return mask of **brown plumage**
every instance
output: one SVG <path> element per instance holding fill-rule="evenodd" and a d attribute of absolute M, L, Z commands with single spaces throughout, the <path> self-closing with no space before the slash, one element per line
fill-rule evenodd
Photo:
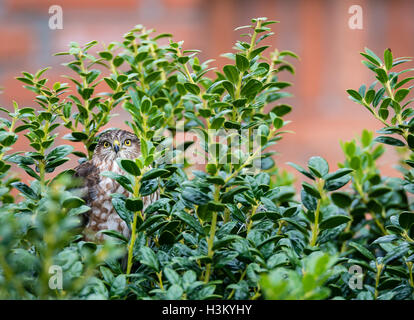
<path fill-rule="evenodd" d="M 113 207 L 111 193 L 121 193 L 128 197 L 132 195 L 115 181 L 108 177 L 101 176 L 100 174 L 105 171 L 110 171 L 122 174 L 126 173 L 118 166 L 116 158 L 131 159 L 139 158 L 140 152 L 140 145 L 139 140 L 134 134 L 124 130 L 109 130 L 101 134 L 93 155 L 92 159 L 83 163 L 75 168 L 75 177 L 82 178 L 81 194 L 86 203 L 91 209 L 87 214 L 87 222 L 84 231 L 84 240 L 89 241 L 104 240 L 104 234 L 95 234 L 101 230 L 114 230 L 120 232 L 127 238 L 131 235 L 129 229 L 125 222 L 121 219 Z M 145 207 L 159 198 L 158 190 L 157 192 L 143 199 Z"/>

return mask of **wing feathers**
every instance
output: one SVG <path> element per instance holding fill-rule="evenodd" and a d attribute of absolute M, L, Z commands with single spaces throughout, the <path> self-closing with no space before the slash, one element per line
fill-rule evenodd
<path fill-rule="evenodd" d="M 75 168 L 75 172 L 74 177 L 82 179 L 81 190 L 81 195 L 86 202 L 87 205 L 96 198 L 97 188 L 95 187 L 99 184 L 100 178 L 99 171 L 97 167 L 90 161 L 86 161 Z"/>

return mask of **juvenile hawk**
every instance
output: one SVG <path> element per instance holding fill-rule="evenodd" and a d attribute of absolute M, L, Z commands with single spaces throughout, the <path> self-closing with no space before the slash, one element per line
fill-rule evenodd
<path fill-rule="evenodd" d="M 82 195 L 86 203 L 91 209 L 86 215 L 88 220 L 84 231 L 84 240 L 89 241 L 104 240 L 104 234 L 95 234 L 101 230 L 114 230 L 121 233 L 129 239 L 130 233 L 128 226 L 119 216 L 113 207 L 111 193 L 121 193 L 128 197 L 132 195 L 118 183 L 110 178 L 99 175 L 105 171 L 111 171 L 120 174 L 126 174 L 118 165 L 116 160 L 117 158 L 132 159 L 139 157 L 140 153 L 140 144 L 139 140 L 133 133 L 123 130 L 109 130 L 101 134 L 93 155 L 92 159 L 81 164 L 75 168 L 75 177 L 82 178 L 83 182 L 81 189 Z M 157 200 L 159 196 L 158 191 L 148 196 L 143 198 L 144 208 L 152 202 Z"/>

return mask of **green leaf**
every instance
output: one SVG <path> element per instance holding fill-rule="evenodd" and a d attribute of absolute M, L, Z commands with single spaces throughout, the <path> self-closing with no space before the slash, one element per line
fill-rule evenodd
<path fill-rule="evenodd" d="M 180 300 L 183 294 L 184 293 L 182 288 L 179 285 L 173 284 L 168 289 L 165 296 L 167 300 Z"/>
<path fill-rule="evenodd" d="M 74 138 L 80 141 L 83 140 L 84 140 L 88 139 L 88 135 L 82 132 L 73 132 L 71 133 Z"/>
<path fill-rule="evenodd" d="M 280 51 L 279 56 L 279 57 L 288 56 L 298 59 L 299 59 L 299 56 L 295 53 L 289 50 L 282 50 L 284 51 Z"/>
<path fill-rule="evenodd" d="M 110 285 L 111 285 L 115 278 L 112 272 L 109 268 L 102 266 L 99 269 L 105 281 Z"/>
<path fill-rule="evenodd" d="M 182 191 L 181 195 L 183 199 L 197 205 L 203 205 L 208 203 L 211 199 L 208 194 L 205 193 L 198 189 L 190 187 L 185 187 Z"/>
<path fill-rule="evenodd" d="M 162 245 L 166 244 L 167 245 L 171 245 L 175 243 L 176 242 L 176 238 L 174 234 L 171 232 L 167 230 L 163 230 L 165 231 L 162 231 L 160 236 L 159 239 L 159 244 Z"/>
<path fill-rule="evenodd" d="M 352 202 L 352 198 L 348 193 L 344 192 L 341 192 L 337 191 L 339 192 L 334 192 L 331 194 L 331 198 L 335 205 L 336 205 L 341 208 L 346 208 L 350 206 Z"/>
<path fill-rule="evenodd" d="M 40 267 L 41 263 L 40 258 L 26 249 L 20 248 L 15 248 L 6 254 L 9 266 L 14 273 L 22 277 L 24 274 L 36 273 L 40 272 Z"/>
<path fill-rule="evenodd" d="M 414 214 L 413 212 L 409 212 L 405 211 L 407 212 L 402 212 L 399 217 L 399 223 L 401 227 L 407 230 L 414 224 Z"/>
<path fill-rule="evenodd" d="M 392 191 L 392 189 L 388 187 L 380 185 L 378 186 L 376 186 L 372 187 L 368 194 L 370 198 L 376 198 L 381 196 L 391 191 Z"/>
<path fill-rule="evenodd" d="M 44 68 L 36 72 L 35 77 L 35 78 L 39 79 L 43 73 L 47 71 L 47 70 L 51 68 L 52 67 L 47 67 L 45 68 Z"/>
<path fill-rule="evenodd" d="M 54 158 L 59 158 L 64 157 L 71 153 L 74 149 L 72 146 L 68 145 L 63 145 L 59 146 L 50 151 L 48 155 L 46 156 L 46 160 L 50 160 Z"/>
<path fill-rule="evenodd" d="M 405 143 L 398 139 L 392 137 L 384 136 L 379 136 L 374 139 L 374 141 L 379 142 L 385 144 L 396 146 L 400 147 L 405 146 Z"/>
<path fill-rule="evenodd" d="M 249 190 L 249 187 L 245 186 L 238 186 L 222 194 L 221 199 L 223 203 L 229 203 L 233 202 L 234 196 L 247 190 Z"/>
<path fill-rule="evenodd" d="M 170 171 L 165 169 L 158 168 L 154 168 L 147 172 L 142 176 L 141 181 L 151 180 L 170 173 Z"/>
<path fill-rule="evenodd" d="M 155 272 L 159 272 L 159 263 L 157 258 L 154 252 L 151 248 L 145 246 L 140 249 L 140 252 L 141 256 L 140 261 L 141 263 L 148 266 L 154 270 Z"/>
<path fill-rule="evenodd" d="M 15 133 L 6 131 L 0 131 L 0 142 L 2 145 L 7 147 L 10 146 L 16 142 L 18 137 Z"/>
<path fill-rule="evenodd" d="M 398 89 L 399 88 L 410 81 L 414 80 L 414 77 L 410 77 L 406 78 L 397 83 L 394 87 L 394 89 Z"/>
<path fill-rule="evenodd" d="M 334 179 L 326 181 L 324 187 L 326 190 L 331 191 L 337 190 L 345 185 L 351 180 L 351 176 L 350 175 L 346 175 L 339 178 Z"/>
<path fill-rule="evenodd" d="M 112 90 L 116 90 L 118 85 L 116 81 L 110 78 L 105 77 L 104 80 Z"/>
<path fill-rule="evenodd" d="M 205 234 L 204 230 L 198 220 L 189 214 L 183 211 L 177 211 L 172 214 L 184 222 L 191 228 L 201 235 L 204 236 Z"/>
<path fill-rule="evenodd" d="M 219 239 L 221 240 L 215 241 L 213 248 L 213 250 L 216 250 L 224 247 L 237 240 L 242 239 L 240 236 L 234 235 L 226 235 L 223 237 Z"/>
<path fill-rule="evenodd" d="M 101 230 L 97 233 L 99 234 L 103 234 L 108 236 L 111 237 L 118 239 L 125 243 L 128 243 L 128 240 L 124 235 L 117 231 L 108 229 L 104 229 L 106 230 Z"/>
<path fill-rule="evenodd" d="M 305 226 L 304 226 L 298 221 L 292 218 L 284 217 L 280 220 L 283 220 L 287 222 L 293 226 L 297 229 L 302 233 L 306 235 L 308 232 L 308 231 Z"/>
<path fill-rule="evenodd" d="M 112 281 L 110 292 L 111 296 L 122 296 L 127 289 L 127 282 L 125 274 L 120 274 Z"/>
<path fill-rule="evenodd" d="M 272 109 L 271 112 L 275 113 L 277 116 L 282 117 L 290 112 L 291 112 L 292 108 L 291 106 L 284 104 L 277 106 Z"/>
<path fill-rule="evenodd" d="M 129 226 L 133 219 L 133 212 L 129 211 L 126 207 L 125 203 L 125 199 L 121 197 L 117 197 L 113 196 L 112 200 L 112 204 L 115 210 L 120 217 L 120 218 L 126 222 L 127 226 Z"/>
<path fill-rule="evenodd" d="M 302 186 L 305 192 L 318 199 L 321 199 L 321 196 L 319 192 L 316 188 L 316 187 L 306 182 L 302 182 Z"/>
<path fill-rule="evenodd" d="M 256 95 L 262 88 L 262 83 L 258 80 L 254 79 L 251 79 L 242 87 L 241 91 L 241 95 L 247 97 L 251 97 Z"/>
<path fill-rule="evenodd" d="M 365 48 L 365 51 L 367 55 L 377 62 L 378 65 L 382 65 L 382 61 L 381 60 L 374 52 L 367 48 Z"/>
<path fill-rule="evenodd" d="M 227 79 L 234 84 L 237 84 L 239 79 L 239 72 L 235 66 L 231 65 L 227 65 L 223 67 L 223 70 L 225 74 Z"/>
<path fill-rule="evenodd" d="M 87 76 L 86 80 L 88 84 L 89 84 L 96 80 L 101 73 L 101 71 L 94 69 L 90 71 Z"/>
<path fill-rule="evenodd" d="M 133 212 L 135 212 L 139 211 L 143 209 L 143 202 L 141 198 L 127 198 L 125 202 L 125 207 L 129 210 Z"/>
<path fill-rule="evenodd" d="M 138 176 L 141 174 L 140 170 L 138 166 L 133 160 L 127 159 L 121 159 L 119 162 L 122 169 L 126 171 L 128 173 L 134 176 Z"/>
<path fill-rule="evenodd" d="M 67 198 L 63 201 L 62 206 L 63 208 L 67 208 L 70 209 L 79 207 L 84 204 L 85 204 L 85 201 L 78 197 L 72 196 L 68 198 Z"/>
<path fill-rule="evenodd" d="M 362 134 L 361 135 L 361 141 L 362 145 L 364 148 L 369 146 L 371 143 L 373 139 L 373 133 L 367 130 L 363 130 Z"/>
<path fill-rule="evenodd" d="M 39 199 L 39 195 L 31 188 L 25 184 L 21 182 L 14 182 L 10 184 L 24 195 L 24 196 L 29 198 L 33 200 L 37 200 Z"/>
<path fill-rule="evenodd" d="M 112 59 L 113 55 L 112 56 L 111 52 L 107 51 L 101 51 L 103 52 L 98 52 L 99 56 L 100 56 L 104 59 L 109 61 L 110 60 Z"/>
<path fill-rule="evenodd" d="M 342 215 L 336 215 L 327 218 L 322 221 L 319 226 L 320 226 L 321 229 L 331 229 L 343 224 L 346 223 L 352 219 L 348 216 Z"/>
<path fill-rule="evenodd" d="M 389 70 L 392 68 L 393 62 L 393 57 L 390 49 L 389 48 L 384 51 L 384 60 L 386 69 Z"/>
<path fill-rule="evenodd" d="M 33 85 L 34 85 L 34 84 L 33 80 L 27 78 L 21 77 L 16 77 L 16 79 L 26 84 Z"/>
<path fill-rule="evenodd" d="M 388 118 L 389 112 L 387 109 L 382 109 L 380 108 L 378 113 L 381 119 L 385 121 Z"/>
<path fill-rule="evenodd" d="M 249 67 L 249 61 L 245 56 L 238 54 L 236 54 L 236 65 L 240 72 L 245 72 Z"/>
<path fill-rule="evenodd" d="M 326 160 L 318 156 L 314 156 L 316 157 L 311 157 L 308 162 L 308 167 L 311 172 L 316 176 L 320 178 L 328 174 L 329 170 L 329 166 Z"/>
<path fill-rule="evenodd" d="M 225 207 L 225 205 L 221 203 L 213 201 L 209 201 L 211 202 L 208 202 L 207 207 L 209 211 L 217 212 L 221 212 L 224 211 Z"/>
<path fill-rule="evenodd" d="M 222 80 L 222 85 L 227 91 L 234 100 L 235 95 L 234 94 L 234 86 L 230 81 L 224 80 L 223 82 Z"/>
<path fill-rule="evenodd" d="M 400 245 L 395 249 L 387 253 L 383 259 L 383 263 L 384 265 L 389 263 L 390 262 L 403 256 L 410 250 L 408 243 L 403 243 Z"/>
<path fill-rule="evenodd" d="M 19 165 L 31 165 L 35 163 L 32 157 L 24 156 L 17 154 L 12 154 L 14 155 L 6 156 L 5 155 L 4 160 L 8 162 L 15 163 Z"/>
<path fill-rule="evenodd" d="M 58 159 L 51 160 L 47 162 L 45 169 L 47 173 L 53 172 L 56 167 L 59 166 L 64 163 L 70 160 L 68 159 L 70 158 L 56 158 Z"/>
<path fill-rule="evenodd" d="M 152 72 L 145 77 L 144 81 L 149 84 L 150 83 L 154 82 L 158 80 L 159 80 L 160 77 L 162 72 L 159 70 Z"/>
<path fill-rule="evenodd" d="M 375 256 L 367 249 L 362 245 L 358 243 L 354 242 L 349 242 L 349 246 L 355 249 L 361 254 L 365 257 L 369 259 L 371 261 L 375 260 Z"/>
<path fill-rule="evenodd" d="M 261 53 L 269 47 L 270 46 L 265 46 L 257 48 L 250 52 L 250 55 L 249 53 L 248 57 L 250 60 L 257 56 L 257 55 Z"/>
<path fill-rule="evenodd" d="M 409 134 L 407 137 L 407 142 L 410 149 L 414 149 L 414 136 L 413 134 Z"/>
<path fill-rule="evenodd" d="M 170 283 L 171 284 L 180 285 L 180 277 L 178 273 L 174 270 L 168 267 L 165 267 L 164 270 L 164 274 L 167 279 Z"/>
<path fill-rule="evenodd" d="M 301 166 L 291 162 L 287 162 L 288 165 L 294 168 L 301 173 L 309 178 L 313 180 L 315 180 L 315 178 L 312 174 L 308 172 L 302 167 Z"/>
<path fill-rule="evenodd" d="M 352 97 L 358 101 L 362 101 L 363 98 L 362 97 L 357 91 L 350 89 L 346 91 L 348 92 L 348 94 Z"/>
<path fill-rule="evenodd" d="M 225 121 L 225 118 L 223 117 L 217 117 L 219 118 L 215 118 L 211 123 L 210 128 L 216 130 L 221 129 Z"/>
<path fill-rule="evenodd" d="M 374 242 L 373 240 L 372 244 L 387 243 L 394 241 L 398 239 L 398 236 L 396 235 L 387 235 L 377 238 Z"/>
<path fill-rule="evenodd" d="M 371 102 L 374 100 L 375 94 L 375 90 L 371 89 L 369 90 L 368 90 L 366 94 L 364 100 L 365 98 L 365 100 L 368 105 L 372 103 Z"/>
<path fill-rule="evenodd" d="M 381 68 L 378 68 L 374 70 L 377 74 L 377 79 L 383 84 L 384 84 L 389 80 L 388 77 L 388 76 L 385 70 Z"/>
<path fill-rule="evenodd" d="M 304 207 L 310 211 L 315 211 L 317 207 L 317 199 L 313 196 L 308 193 L 302 188 L 300 195 L 301 195 L 301 200 Z"/>
<path fill-rule="evenodd" d="M 334 180 L 338 178 L 342 177 L 354 171 L 353 169 L 347 168 L 341 168 L 336 171 L 328 174 L 324 177 L 325 181 Z"/>
<path fill-rule="evenodd" d="M 113 63 L 115 67 L 119 67 L 124 62 L 124 58 L 121 57 L 121 56 L 117 56 L 113 59 Z"/>
<path fill-rule="evenodd" d="M 152 215 L 145 219 L 145 221 L 137 228 L 137 232 L 143 231 L 147 229 L 151 226 L 155 224 L 155 222 L 164 218 L 166 218 L 166 215 L 162 214 L 157 214 L 159 215 Z"/>
<path fill-rule="evenodd" d="M 189 60 L 190 58 L 187 56 L 180 56 L 182 57 L 178 57 L 177 61 L 182 64 L 186 64 Z"/>
<path fill-rule="evenodd" d="M 410 91 L 409 89 L 401 89 L 399 90 L 395 93 L 394 100 L 398 102 L 400 102 L 407 96 Z"/>
<path fill-rule="evenodd" d="M 195 95 L 198 95 L 200 93 L 200 89 L 197 85 L 193 83 L 187 82 L 188 83 L 184 83 L 184 86 L 187 91 Z"/>
<path fill-rule="evenodd" d="M 152 179 L 150 180 L 142 181 L 141 186 L 139 190 L 139 192 L 142 197 L 147 196 L 153 193 L 158 189 L 159 185 L 159 184 L 158 180 Z"/>
<path fill-rule="evenodd" d="M 372 103 L 374 107 L 377 107 L 383 97 L 385 92 L 385 88 L 380 88 L 375 95 L 373 100 Z"/>

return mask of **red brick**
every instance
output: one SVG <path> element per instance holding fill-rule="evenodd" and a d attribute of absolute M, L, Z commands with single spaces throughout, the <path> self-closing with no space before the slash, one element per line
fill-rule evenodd
<path fill-rule="evenodd" d="M 215 0 L 210 2 L 210 6 L 208 14 L 208 24 L 205 28 L 208 30 L 207 39 L 210 54 L 212 58 L 217 60 L 217 64 L 222 66 L 229 63 L 228 59 L 219 55 L 234 51 L 233 46 L 238 36 L 234 31 L 237 26 L 236 16 L 232 14 L 228 13 L 235 9 L 236 1 L 232 0 L 224 1 L 219 1 Z"/>
<path fill-rule="evenodd" d="M 303 93 L 305 97 L 310 99 L 320 94 L 321 86 L 320 79 L 322 78 L 315 76 L 320 73 L 323 68 L 322 62 L 323 56 L 322 57 L 323 52 L 321 47 L 323 40 L 318 36 L 323 28 L 323 23 L 324 19 L 323 12 L 323 1 L 319 0 L 304 2 L 304 5 L 299 9 L 301 14 L 301 32 L 303 52 L 301 56 L 302 74 L 304 78 L 302 79 Z"/>
<path fill-rule="evenodd" d="M 0 64 L 16 59 L 16 57 L 20 57 L 28 55 L 32 50 L 34 46 L 33 39 L 33 34 L 29 27 L 12 24 L 0 24 Z"/>
<path fill-rule="evenodd" d="M 167 6 L 171 8 L 193 8 L 198 6 L 202 4 L 203 2 L 203 0 L 162 0 L 163 3 Z"/>
<path fill-rule="evenodd" d="M 24 0 L 4 0 L 5 4 L 5 7 L 13 11 L 45 11 L 45 14 L 49 14 L 47 10 L 50 6 L 55 5 L 61 5 L 63 10 L 68 9 L 95 9 L 93 8 L 102 9 L 115 9 L 119 8 L 124 9 L 130 9 L 138 7 L 140 0 L 68 0 Z"/>

